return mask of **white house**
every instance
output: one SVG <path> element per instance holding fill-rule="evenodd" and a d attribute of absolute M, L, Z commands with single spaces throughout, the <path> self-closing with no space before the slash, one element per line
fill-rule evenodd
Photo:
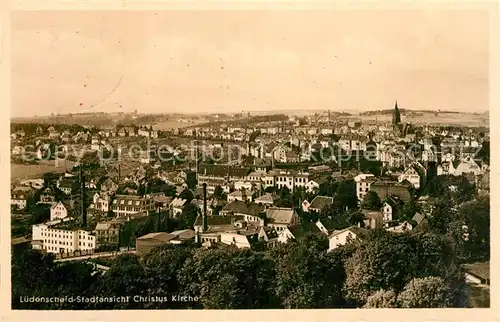
<path fill-rule="evenodd" d="M 352 241 L 357 240 L 361 240 L 366 233 L 366 229 L 355 226 L 351 226 L 342 230 L 335 231 L 330 235 L 329 240 L 329 247 L 328 251 L 331 251 L 342 245 L 344 245 Z"/>
<path fill-rule="evenodd" d="M 110 210 L 110 200 L 107 194 L 99 195 L 99 193 L 95 193 L 93 196 L 93 203 L 89 206 L 88 210 L 106 213 Z"/>
<path fill-rule="evenodd" d="M 251 245 L 249 240 L 249 236 L 235 232 L 223 232 L 221 233 L 220 234 L 220 242 L 229 245 L 234 245 L 238 248 L 251 248 Z M 255 231 L 254 235 L 257 235 L 259 231 Z"/>
<path fill-rule="evenodd" d="M 326 183 L 326 179 L 322 178 L 318 179 L 312 179 L 310 180 L 305 184 L 306 190 L 309 193 L 313 193 L 318 191 L 321 185 L 322 184 Z"/>
<path fill-rule="evenodd" d="M 384 222 L 391 221 L 395 220 L 395 216 L 397 212 L 398 208 L 402 206 L 403 202 L 395 197 L 388 197 L 384 202 L 382 209 Z"/>
<path fill-rule="evenodd" d="M 68 217 L 68 210 L 65 205 L 61 202 L 59 202 L 53 204 L 50 209 L 50 221 L 53 221 L 58 219 L 62 219 Z"/>
<path fill-rule="evenodd" d="M 409 231 L 411 231 L 413 227 L 412 228 L 412 224 L 407 221 L 405 221 L 396 226 L 391 227 L 387 227 L 386 230 L 392 232 L 397 233 L 401 233 Z"/>
<path fill-rule="evenodd" d="M 474 175 L 478 175 L 482 174 L 482 172 L 481 168 L 478 164 L 472 157 L 468 156 L 459 161 L 458 165 L 455 168 L 452 174 L 456 176 L 461 176 L 459 175 L 473 173 Z"/>
<path fill-rule="evenodd" d="M 286 229 L 287 227 L 292 226 L 299 223 L 299 217 L 297 213 L 291 208 L 285 208 L 271 207 L 266 210 L 267 226 L 271 227 L 275 229 L 279 232 Z"/>

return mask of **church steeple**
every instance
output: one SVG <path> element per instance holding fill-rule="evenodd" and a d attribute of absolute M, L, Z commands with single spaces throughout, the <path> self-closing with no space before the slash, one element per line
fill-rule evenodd
<path fill-rule="evenodd" d="M 400 113 L 398 107 L 397 101 L 395 101 L 395 105 L 393 115 L 392 124 L 394 125 L 398 125 L 401 121 Z"/>

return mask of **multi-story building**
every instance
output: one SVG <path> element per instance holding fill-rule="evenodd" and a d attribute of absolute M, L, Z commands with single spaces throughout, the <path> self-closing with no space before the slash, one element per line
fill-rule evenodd
<path fill-rule="evenodd" d="M 109 212 L 110 208 L 110 199 L 107 194 L 102 194 L 102 196 L 98 193 L 96 192 L 93 196 L 93 202 L 89 206 L 86 211 L 90 214 L 106 214 Z"/>
<path fill-rule="evenodd" d="M 268 183 L 275 183 L 272 185 L 280 189 L 286 187 L 291 191 L 295 191 L 295 188 L 302 187 L 306 187 L 309 180 L 309 173 L 305 172 L 292 170 L 284 171 L 278 171 L 270 171 L 266 177 L 264 178 L 265 182 L 265 187 L 272 186 Z"/>
<path fill-rule="evenodd" d="M 143 214 L 147 215 L 150 211 L 154 210 L 154 199 L 140 196 L 130 195 L 116 195 L 111 205 L 111 209 L 116 216 L 117 217 L 132 215 Z"/>
<path fill-rule="evenodd" d="M 33 248 L 56 254 L 69 253 L 73 253 L 76 251 L 93 251 L 96 247 L 96 240 L 93 232 L 85 230 L 80 227 L 73 225 L 72 218 L 68 217 L 66 218 L 35 225 L 32 226 L 32 234 Z"/>
<path fill-rule="evenodd" d="M 120 228 L 119 224 L 108 222 L 100 222 L 99 224 L 98 222 L 94 231 L 96 242 L 96 248 L 117 248 L 119 245 L 119 240 Z"/>
<path fill-rule="evenodd" d="M 369 174 L 361 174 L 354 178 L 356 185 L 356 193 L 358 200 L 363 200 L 367 193 L 370 189 L 371 185 L 376 181 L 376 179 L 373 175 Z"/>

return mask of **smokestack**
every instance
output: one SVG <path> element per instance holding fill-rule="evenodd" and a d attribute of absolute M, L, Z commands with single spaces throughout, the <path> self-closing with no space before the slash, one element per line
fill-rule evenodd
<path fill-rule="evenodd" d="M 118 164 L 118 180 L 117 184 L 120 184 L 121 176 L 121 166 L 122 165 Z"/>
<path fill-rule="evenodd" d="M 81 193 L 81 206 L 82 226 L 85 227 L 86 227 L 87 223 L 86 211 L 85 204 L 85 182 L 83 174 L 83 166 L 84 165 L 80 164 L 80 173 Z"/>
<path fill-rule="evenodd" d="M 207 209 L 207 184 L 205 183 L 203 183 L 203 231 L 206 231 L 208 228 Z"/>

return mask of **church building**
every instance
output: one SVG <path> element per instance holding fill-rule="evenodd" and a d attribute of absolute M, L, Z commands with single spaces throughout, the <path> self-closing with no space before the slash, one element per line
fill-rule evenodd
<path fill-rule="evenodd" d="M 392 123 L 394 135 L 400 137 L 404 137 L 409 134 L 414 134 L 414 130 L 412 125 L 409 123 L 401 122 L 401 115 L 398 106 L 397 102 L 396 100 L 393 114 Z"/>

